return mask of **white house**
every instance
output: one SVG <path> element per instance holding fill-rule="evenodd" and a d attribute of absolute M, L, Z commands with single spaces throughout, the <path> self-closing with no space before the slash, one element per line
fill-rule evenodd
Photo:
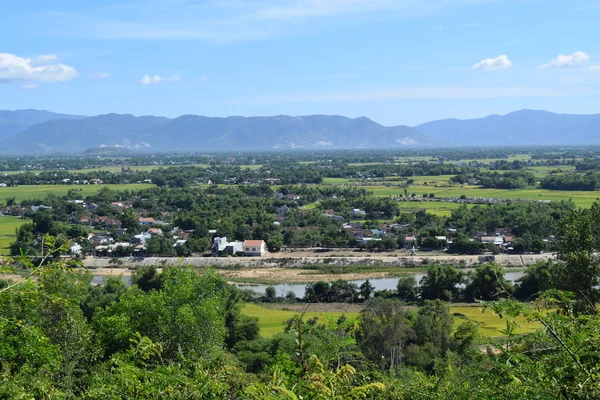
<path fill-rule="evenodd" d="M 265 241 L 261 240 L 246 240 L 243 244 L 243 250 L 245 256 L 260 256 L 264 255 L 267 251 L 267 247 Z"/>
<path fill-rule="evenodd" d="M 73 243 L 70 247 L 69 252 L 73 255 L 81 254 L 82 253 L 82 249 L 81 245 L 77 243 Z"/>
<path fill-rule="evenodd" d="M 353 208 L 355 209 L 352 209 L 352 215 L 355 216 L 366 216 L 366 212 L 357 208 Z"/>

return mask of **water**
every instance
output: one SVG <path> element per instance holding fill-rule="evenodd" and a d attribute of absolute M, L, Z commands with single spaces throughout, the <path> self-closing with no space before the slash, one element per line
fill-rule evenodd
<path fill-rule="evenodd" d="M 298 297 L 304 297 L 307 283 L 296 284 L 290 283 L 280 283 L 282 284 L 270 285 L 237 284 L 236 286 L 241 289 L 249 289 L 259 294 L 264 294 L 267 287 L 271 286 L 275 287 L 277 296 L 284 297 L 291 291 Z M 400 278 L 396 277 L 394 278 L 383 278 L 369 279 L 370 283 L 375 287 L 375 290 L 396 290 L 397 284 Z M 523 271 L 517 271 L 515 272 L 507 272 L 504 276 L 507 281 L 514 284 L 523 275 Z M 417 282 L 417 283 L 426 275 L 423 273 L 419 273 L 413 275 Z M 356 283 L 358 287 L 366 280 L 352 280 L 348 282 Z"/>
<path fill-rule="evenodd" d="M 307 283 L 301 283 L 297 284 L 291 283 L 282 283 L 273 285 L 235 284 L 239 289 L 250 289 L 259 294 L 264 294 L 267 286 L 275 286 L 277 296 L 284 297 L 291 291 L 298 297 L 304 297 Z M 394 278 L 383 278 L 369 279 L 370 283 L 374 286 L 375 290 L 396 290 L 399 277 Z M 514 284 L 524 273 L 523 271 L 507 272 L 504 276 L 507 281 Z M 92 284 L 104 284 L 109 277 L 106 275 L 95 275 L 92 280 Z M 127 285 L 131 285 L 131 276 L 121 276 L 121 278 Z M 424 273 L 412 274 L 418 283 L 425 275 Z M 355 283 L 358 287 L 366 281 L 364 280 L 352 280 L 348 282 Z"/>

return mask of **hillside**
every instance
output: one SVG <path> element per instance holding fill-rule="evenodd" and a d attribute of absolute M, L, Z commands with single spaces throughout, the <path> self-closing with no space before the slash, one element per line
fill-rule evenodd
<path fill-rule="evenodd" d="M 493 115 L 483 118 L 466 120 L 448 119 L 433 121 L 417 126 L 415 128 L 440 144 L 456 146 L 473 145 L 563 145 L 600 144 L 600 114 L 587 115 L 565 114 L 558 114 L 545 111 L 522 110 L 503 115 Z"/>
<path fill-rule="evenodd" d="M 192 115 L 186 115 L 173 119 L 154 117 L 135 117 L 131 115 L 108 114 L 76 120 L 52 120 L 34 125 L 9 138 L 4 146 L 11 152 L 80 152 L 90 148 L 116 145 L 131 149 L 148 148 L 155 150 L 266 150 L 271 149 L 366 148 L 399 147 L 430 144 L 429 139 L 417 130 L 407 126 L 386 127 L 363 117 L 354 119 L 338 116 L 327 116 L 319 115 L 296 117 L 284 116 L 262 117 L 238 117 L 214 118 Z"/>
<path fill-rule="evenodd" d="M 56 119 L 81 119 L 86 117 L 80 116 L 54 113 L 44 110 L 29 110 L 16 110 L 14 111 L 0 110 L 0 140 L 5 139 L 33 125 Z"/>

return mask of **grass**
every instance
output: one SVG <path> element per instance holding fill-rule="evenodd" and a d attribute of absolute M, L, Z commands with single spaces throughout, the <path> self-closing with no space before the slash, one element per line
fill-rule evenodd
<path fill-rule="evenodd" d="M 70 189 L 77 189 L 83 197 L 94 194 L 103 188 L 108 188 L 115 191 L 124 190 L 139 190 L 154 187 L 154 185 L 148 184 L 108 184 L 104 185 L 23 185 L 15 187 L 0 188 L 0 203 L 6 202 L 7 198 L 15 197 L 17 202 L 24 200 L 41 199 L 45 198 L 47 194 L 52 193 L 61 196 L 66 195 Z"/>
<path fill-rule="evenodd" d="M 415 202 L 411 201 L 403 202 L 405 201 L 397 203 L 403 212 L 410 211 L 415 212 L 421 210 L 426 210 L 428 213 L 440 216 L 450 216 L 453 210 L 456 210 L 463 205 L 456 203 L 434 202 Z M 472 207 L 472 205 L 468 205 L 468 207 Z"/>
<path fill-rule="evenodd" d="M 454 323 L 456 327 L 466 320 L 471 320 L 479 324 L 479 331 L 482 337 L 500 337 L 504 336 L 503 331 L 506 327 L 506 319 L 503 319 L 494 314 L 489 308 L 484 311 L 478 307 L 467 307 L 450 307 L 450 313 L 455 315 Z M 538 324 L 527 321 L 524 317 L 519 317 L 514 320 L 518 325 L 515 334 L 524 334 L 533 332 L 538 328 Z"/>
<path fill-rule="evenodd" d="M 18 217 L 6 216 L 0 216 L 0 255 L 9 254 L 9 247 L 10 243 L 14 240 L 15 234 L 15 229 L 21 225 L 26 222 Z"/>
<path fill-rule="evenodd" d="M 262 307 L 254 304 L 247 304 L 242 308 L 242 313 L 251 317 L 258 317 L 259 321 L 260 331 L 262 337 L 268 338 L 282 332 L 285 324 L 289 319 L 299 314 L 299 312 L 284 310 L 279 310 Z M 344 315 L 350 320 L 356 320 L 358 317 L 358 313 L 354 312 L 349 313 L 337 312 L 329 312 L 325 313 L 319 312 L 306 312 L 305 316 L 305 320 L 315 317 L 319 317 L 322 321 L 326 316 L 337 317 Z"/>
<path fill-rule="evenodd" d="M 350 182 L 350 179 L 346 178 L 323 178 L 323 184 L 327 185 L 340 184 L 346 184 Z"/>
<path fill-rule="evenodd" d="M 472 320 L 479 324 L 480 334 L 484 337 L 490 338 L 504 336 L 502 332 L 506 325 L 506 320 L 500 318 L 489 309 L 482 313 L 482 309 L 476 306 L 450 306 L 450 313 L 455 315 L 454 323 L 455 327 L 467 320 Z M 274 309 L 262 307 L 254 304 L 246 304 L 242 310 L 243 314 L 253 317 L 257 317 L 259 321 L 261 336 L 268 338 L 282 332 L 286 322 L 295 315 L 300 313 L 295 311 Z M 316 316 L 323 320 L 325 316 L 338 317 L 344 314 L 350 320 L 357 320 L 358 316 L 358 312 L 307 312 L 305 315 L 305 320 Z M 516 334 L 523 334 L 532 332 L 536 330 L 539 325 L 527 321 L 523 318 L 517 318 L 516 321 L 519 326 L 516 331 Z"/>
<path fill-rule="evenodd" d="M 436 197 L 458 197 L 464 195 L 470 198 L 481 197 L 491 198 L 512 199 L 547 200 L 558 201 L 571 199 L 578 207 L 590 207 L 596 199 L 600 198 L 600 192 L 596 191 L 559 191 L 540 189 L 507 190 L 499 189 L 489 189 L 473 186 L 436 187 L 428 186 L 411 186 L 408 190 L 410 194 L 414 193 L 420 195 L 427 193 L 434 193 Z M 376 196 L 389 196 L 404 195 L 404 189 L 400 188 L 379 186 L 364 186 L 365 189 L 371 192 Z"/>

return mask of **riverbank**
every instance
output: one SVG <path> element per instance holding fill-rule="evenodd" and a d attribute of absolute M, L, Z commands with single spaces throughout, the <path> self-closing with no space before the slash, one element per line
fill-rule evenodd
<path fill-rule="evenodd" d="M 273 253 L 263 257 L 183 257 L 179 258 L 163 257 L 127 257 L 119 258 L 121 267 L 131 268 L 148 265 L 161 266 L 189 265 L 193 267 L 238 268 L 300 268 L 318 265 L 336 266 L 367 265 L 376 265 L 384 267 L 406 267 L 425 266 L 432 263 L 439 263 L 465 267 L 472 267 L 492 259 L 498 264 L 508 267 L 523 267 L 534 264 L 539 261 L 543 261 L 556 258 L 553 254 L 506 255 L 486 256 L 421 255 L 415 256 L 401 256 L 396 252 L 394 253 L 377 253 L 371 254 L 361 253 L 351 256 L 338 256 L 331 254 L 317 256 L 313 253 L 309 256 L 292 253 Z M 110 257 L 86 257 L 83 261 L 83 266 L 87 268 L 111 268 Z"/>

